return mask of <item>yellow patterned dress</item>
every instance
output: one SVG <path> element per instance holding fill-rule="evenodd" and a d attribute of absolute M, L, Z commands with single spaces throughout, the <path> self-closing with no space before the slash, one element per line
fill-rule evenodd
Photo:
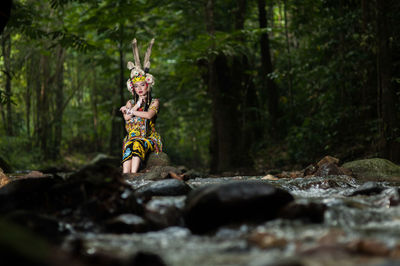
<path fill-rule="evenodd" d="M 148 110 L 154 110 L 157 114 L 150 120 L 135 116 L 130 119 L 126 121 L 125 127 L 128 134 L 123 140 L 122 163 L 130 159 L 134 156 L 139 157 L 141 161 L 141 165 L 145 161 L 146 157 L 149 153 L 154 151 L 157 153 L 162 152 L 162 143 L 160 135 L 156 132 L 155 125 L 156 118 L 158 113 L 159 109 L 158 99 L 153 99 L 150 104 Z M 142 107 L 137 110 L 139 111 L 143 111 Z M 134 104 L 132 101 L 132 105 Z"/>

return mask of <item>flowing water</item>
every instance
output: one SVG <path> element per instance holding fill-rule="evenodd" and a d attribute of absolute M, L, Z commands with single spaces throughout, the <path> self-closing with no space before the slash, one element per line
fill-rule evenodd
<path fill-rule="evenodd" d="M 348 176 L 300 178 L 294 179 L 282 179 L 275 181 L 264 181 L 290 192 L 295 198 L 295 203 L 304 204 L 316 203 L 326 205 L 323 223 L 311 223 L 298 220 L 277 219 L 254 225 L 248 224 L 221 227 L 217 231 L 207 235 L 194 235 L 187 228 L 174 226 L 158 231 L 128 234 L 109 234 L 73 233 L 64 241 L 64 248 L 68 249 L 73 240 L 78 238 L 82 240 L 84 249 L 87 254 L 108 254 L 122 258 L 127 258 L 139 251 L 151 252 L 160 256 L 167 265 L 175 266 L 194 265 L 252 265 L 256 266 L 273 265 L 399 265 L 400 249 L 398 245 L 400 237 L 400 209 L 398 187 L 394 184 L 381 182 L 374 185 L 383 188 L 383 192 L 349 196 L 363 184 Z M 184 208 L 185 196 L 155 197 L 148 203 L 154 206 L 175 206 L 180 209 Z M 208 184 L 239 180 L 261 179 L 261 177 L 239 177 L 193 179 L 186 182 L 194 188 Z M 150 181 L 132 181 L 131 186 L 138 187 Z M 205 216 L 205 222 L 214 218 Z"/>

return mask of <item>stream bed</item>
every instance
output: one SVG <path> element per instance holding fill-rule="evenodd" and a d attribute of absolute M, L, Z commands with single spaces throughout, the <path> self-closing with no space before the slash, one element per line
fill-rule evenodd
<path fill-rule="evenodd" d="M 172 266 L 229 265 L 249 265 L 253 266 L 282 265 L 400 265 L 400 202 L 398 184 L 387 182 L 361 182 L 349 176 L 337 176 L 298 178 L 284 178 L 277 180 L 265 180 L 260 176 L 243 176 L 212 178 L 194 178 L 185 182 L 192 189 L 238 181 L 255 181 L 265 183 L 288 192 L 293 196 L 294 200 L 285 215 L 262 221 L 225 224 L 206 233 L 195 234 L 187 227 L 178 223 L 155 230 L 137 233 L 120 233 L 86 232 L 72 228 L 61 244 L 62 249 L 69 252 L 74 249 L 78 240 L 80 244 L 80 252 L 92 256 L 98 254 L 105 256 L 127 259 L 139 253 L 156 255 L 164 265 Z M 171 208 L 181 211 L 185 208 L 186 195 L 164 196 L 152 196 L 146 203 L 146 208 L 155 209 L 162 215 Z M 154 182 L 147 180 L 130 180 L 129 184 L 134 190 Z M 206 224 L 214 222 L 215 214 L 202 215 L 201 222 Z"/>

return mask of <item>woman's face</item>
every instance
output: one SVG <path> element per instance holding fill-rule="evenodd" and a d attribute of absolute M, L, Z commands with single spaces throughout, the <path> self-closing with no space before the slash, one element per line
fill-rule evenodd
<path fill-rule="evenodd" d="M 133 86 L 136 93 L 137 94 L 140 96 L 144 96 L 147 95 L 148 89 L 148 84 L 144 81 L 140 81 L 135 83 L 134 82 Z"/>

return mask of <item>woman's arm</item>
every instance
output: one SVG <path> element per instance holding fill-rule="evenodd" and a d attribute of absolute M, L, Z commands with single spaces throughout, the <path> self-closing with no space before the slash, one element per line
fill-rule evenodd
<path fill-rule="evenodd" d="M 120 110 L 123 114 L 123 116 L 126 121 L 131 119 L 133 116 L 130 111 L 130 109 L 132 106 L 131 102 L 129 100 L 124 107 L 123 105 L 120 109 Z"/>
<path fill-rule="evenodd" d="M 148 111 L 136 111 L 130 112 L 134 115 L 143 118 L 148 119 L 152 119 L 157 113 L 157 111 L 159 107 L 159 100 L 157 99 L 155 100 L 154 100 L 150 106 Z"/>

